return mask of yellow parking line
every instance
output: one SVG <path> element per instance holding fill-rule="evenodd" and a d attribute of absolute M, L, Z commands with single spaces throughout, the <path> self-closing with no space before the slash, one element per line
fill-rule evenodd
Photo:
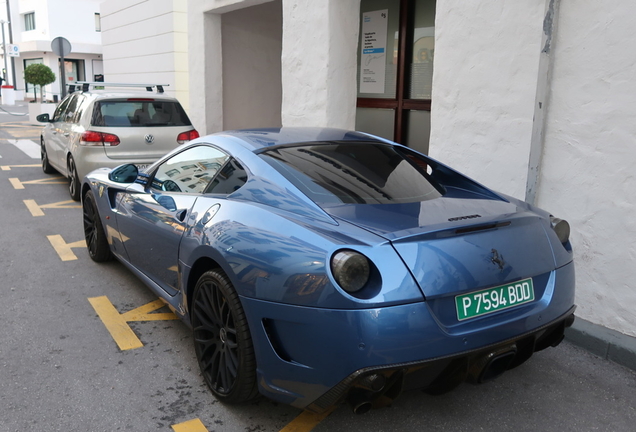
<path fill-rule="evenodd" d="M 143 344 L 135 334 L 122 316 L 115 308 L 105 295 L 101 297 L 87 298 L 121 350 L 125 350 L 143 347 Z"/>
<path fill-rule="evenodd" d="M 44 216 L 44 212 L 42 211 L 40 205 L 39 207 L 35 201 L 36 200 L 23 200 L 24 204 L 25 204 L 32 215 L 34 217 Z"/>
<path fill-rule="evenodd" d="M 335 410 L 336 407 L 331 407 L 326 411 L 320 414 L 317 414 L 306 411 L 302 413 L 281 430 L 279 432 L 308 432 L 310 431 Z"/>
<path fill-rule="evenodd" d="M 321 414 L 316 414 L 305 411 L 297 417 L 284 428 L 279 431 L 281 432 L 309 432 L 336 409 L 333 407 Z M 208 432 L 208 430 L 198 418 L 171 426 L 174 432 Z"/>
<path fill-rule="evenodd" d="M 25 189 L 23 185 L 19 180 L 18 178 L 9 178 L 9 180 L 13 187 L 17 190 Z"/>
<path fill-rule="evenodd" d="M 189 421 L 175 425 L 170 426 L 176 432 L 208 432 L 208 430 L 199 419 L 194 419 Z"/>
<path fill-rule="evenodd" d="M 168 320 L 175 320 L 179 318 L 172 312 L 162 313 L 150 313 L 167 305 L 161 300 L 157 300 L 122 314 L 121 315 L 124 320 L 128 322 L 133 321 L 145 321 Z"/>
<path fill-rule="evenodd" d="M 21 189 L 25 189 L 23 185 L 30 184 L 64 184 L 68 183 L 64 179 L 64 177 L 59 176 L 55 177 L 52 177 L 41 179 L 21 182 L 18 178 L 9 178 L 10 183 L 13 185 L 14 189 L 20 190 Z"/>
<path fill-rule="evenodd" d="M 49 241 L 55 250 L 62 261 L 66 261 L 77 260 L 77 256 L 73 252 L 71 248 L 86 247 L 86 243 L 84 239 L 76 242 L 70 243 L 66 243 L 61 235 L 49 235 L 47 237 Z"/>
<path fill-rule="evenodd" d="M 39 167 L 42 165 L 38 164 L 31 164 L 29 165 L 6 165 L 0 166 L 0 169 L 3 171 L 9 171 L 13 168 L 32 167 Z"/>
<path fill-rule="evenodd" d="M 106 296 L 88 298 L 88 299 L 114 340 L 122 351 L 137 348 L 143 347 L 143 344 L 135 334 L 127 322 L 138 321 L 175 320 L 179 318 L 172 312 L 164 313 L 150 313 L 167 305 L 163 301 L 159 299 L 127 312 L 120 314 L 115 308 Z"/>
<path fill-rule="evenodd" d="M 82 207 L 74 201 L 70 200 L 59 202 L 47 204 L 39 205 L 33 200 L 23 200 L 23 201 L 31 213 L 35 217 L 40 216 L 44 216 L 42 209 L 55 209 L 78 208 Z"/>

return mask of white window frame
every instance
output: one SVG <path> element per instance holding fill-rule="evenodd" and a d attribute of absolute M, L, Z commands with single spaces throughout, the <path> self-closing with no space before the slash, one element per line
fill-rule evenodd
<path fill-rule="evenodd" d="M 31 31 L 36 29 L 36 27 L 35 12 L 29 12 L 24 14 L 23 13 L 24 20 L 23 18 L 25 32 L 26 31 Z"/>

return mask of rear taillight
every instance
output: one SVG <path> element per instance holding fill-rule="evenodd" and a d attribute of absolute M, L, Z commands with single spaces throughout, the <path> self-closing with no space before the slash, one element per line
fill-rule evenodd
<path fill-rule="evenodd" d="M 199 137 L 200 136 L 198 132 L 194 129 L 189 131 L 181 133 L 177 136 L 177 143 L 182 144 L 191 140 L 193 140 Z"/>
<path fill-rule="evenodd" d="M 569 239 L 570 231 L 570 226 L 568 222 L 550 215 L 550 220 L 551 226 L 556 233 L 559 239 L 562 243 L 566 243 Z"/>
<path fill-rule="evenodd" d="M 87 131 L 82 134 L 80 141 L 80 145 L 89 146 L 116 146 L 121 143 L 117 135 L 106 133 L 91 131 Z"/>

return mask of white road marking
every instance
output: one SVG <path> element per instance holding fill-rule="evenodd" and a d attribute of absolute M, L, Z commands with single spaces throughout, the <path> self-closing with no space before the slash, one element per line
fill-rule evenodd
<path fill-rule="evenodd" d="M 17 140 L 13 139 L 9 139 L 8 142 L 14 145 L 19 149 L 23 151 L 26 155 L 34 159 L 40 159 L 41 155 L 40 154 L 40 145 L 37 144 L 30 140 L 19 139 Z"/>

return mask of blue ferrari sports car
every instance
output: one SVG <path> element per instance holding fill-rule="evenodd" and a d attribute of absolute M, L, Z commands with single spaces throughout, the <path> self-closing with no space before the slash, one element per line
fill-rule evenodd
<path fill-rule="evenodd" d="M 436 395 L 465 382 L 482 383 L 524 362 L 535 352 L 559 344 L 574 319 L 575 276 L 569 223 L 522 201 L 494 192 L 441 163 L 407 147 L 360 132 L 312 128 L 283 128 L 223 132 L 197 139 L 179 147 L 143 171 L 131 164 L 95 170 L 84 179 L 81 190 L 85 236 L 90 257 L 97 262 L 116 257 L 156 293 L 193 330 L 194 350 L 205 381 L 218 399 L 231 404 L 248 401 L 260 395 L 318 413 L 346 401 L 359 413 L 391 403 L 403 390 L 420 389 Z"/>

